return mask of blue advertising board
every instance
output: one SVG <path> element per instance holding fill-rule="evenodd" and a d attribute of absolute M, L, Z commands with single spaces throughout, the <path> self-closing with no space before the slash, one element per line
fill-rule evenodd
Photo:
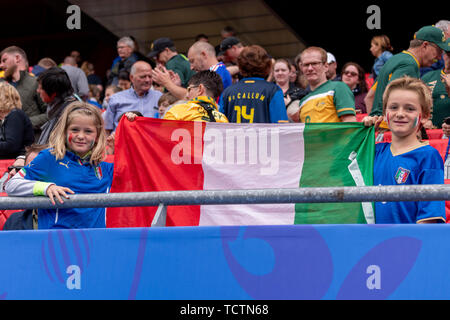
<path fill-rule="evenodd" d="M 311 299 L 450 299 L 450 282 L 446 281 L 450 259 L 450 225 L 298 225 L 294 226 L 188 227 L 31 231 L 0 231 L 0 300 L 29 299 L 78 299 L 139 300 L 143 299 L 170 300 L 288 300 Z"/>

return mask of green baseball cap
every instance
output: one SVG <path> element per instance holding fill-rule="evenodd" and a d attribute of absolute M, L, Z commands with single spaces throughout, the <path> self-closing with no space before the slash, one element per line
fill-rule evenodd
<path fill-rule="evenodd" d="M 420 30 L 415 33 L 414 39 L 415 39 L 432 42 L 439 46 L 443 51 L 449 52 L 450 50 L 450 39 L 446 39 L 445 33 L 440 29 L 436 27 L 432 26 L 425 26 L 420 29 Z"/>

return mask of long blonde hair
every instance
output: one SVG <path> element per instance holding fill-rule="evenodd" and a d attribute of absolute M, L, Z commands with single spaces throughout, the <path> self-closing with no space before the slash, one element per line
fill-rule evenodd
<path fill-rule="evenodd" d="M 67 129 L 76 116 L 80 115 L 92 117 L 97 130 L 97 138 L 95 143 L 91 150 L 90 163 L 94 165 L 98 165 L 103 160 L 106 146 L 106 134 L 104 128 L 104 123 L 99 109 L 96 107 L 87 103 L 78 101 L 72 103 L 68 106 L 67 106 L 54 129 L 50 135 L 49 142 L 49 146 L 51 149 L 51 153 L 59 160 L 63 159 L 67 150 L 66 140 L 67 142 Z"/>
<path fill-rule="evenodd" d="M 0 85 L 0 113 L 8 113 L 15 108 L 20 109 L 22 108 L 22 105 L 19 93 L 18 92 L 14 87 L 6 82 L 1 82 Z"/>

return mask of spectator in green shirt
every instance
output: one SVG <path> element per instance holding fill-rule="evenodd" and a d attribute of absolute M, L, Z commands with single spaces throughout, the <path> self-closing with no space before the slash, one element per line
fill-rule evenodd
<path fill-rule="evenodd" d="M 167 70 L 171 70 L 177 74 L 180 78 L 182 87 L 186 88 L 190 79 L 195 72 L 196 71 L 191 70 L 190 64 L 187 58 L 183 54 L 179 54 L 176 49 L 174 44 L 170 38 L 159 38 L 152 43 L 151 50 L 152 50 L 148 55 L 149 58 L 155 58 L 158 63 L 164 66 Z"/>
<path fill-rule="evenodd" d="M 384 65 L 380 71 L 376 82 L 367 95 L 365 99 L 366 105 L 371 116 L 382 115 L 382 98 L 385 89 L 390 82 L 405 75 L 416 78 L 420 78 L 420 67 L 431 66 L 435 60 L 439 59 L 444 49 L 445 52 L 449 47 L 448 40 L 442 30 L 432 26 L 426 26 L 417 31 L 408 49 L 391 57 Z"/>
<path fill-rule="evenodd" d="M 446 52 L 443 56 L 444 61 L 445 65 L 443 69 L 427 72 L 421 79 L 428 85 L 432 92 L 433 103 L 432 114 L 432 120 L 433 126 L 437 128 L 441 128 L 445 118 L 450 116 L 450 99 L 446 87 L 444 78 L 450 76 L 450 52 Z"/>

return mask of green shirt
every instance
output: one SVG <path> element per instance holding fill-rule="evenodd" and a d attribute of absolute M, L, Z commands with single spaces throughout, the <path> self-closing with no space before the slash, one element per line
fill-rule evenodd
<path fill-rule="evenodd" d="M 445 88 L 445 84 L 441 81 L 441 75 L 444 74 L 443 70 L 437 70 L 428 72 L 424 76 L 423 74 L 422 80 L 428 85 L 432 92 L 433 103 L 432 118 L 433 125 L 437 127 L 437 128 L 441 128 L 443 122 L 446 117 L 450 116 L 450 99 L 447 92 Z"/>
<path fill-rule="evenodd" d="M 420 78 L 420 67 L 419 63 L 415 57 L 411 53 L 404 51 L 391 57 L 384 65 L 380 71 L 378 77 L 377 76 L 376 88 L 372 110 L 370 114 L 371 116 L 378 115 L 382 115 L 383 94 L 387 86 L 391 81 L 406 75 L 416 78 Z"/>
<path fill-rule="evenodd" d="M 191 70 L 189 61 L 188 60 L 185 56 L 181 54 L 177 54 L 177 55 L 173 57 L 167 62 L 165 66 L 167 70 L 171 70 L 178 74 L 180 77 L 181 81 L 181 85 L 186 88 L 190 79 L 195 73 L 195 71 Z"/>

